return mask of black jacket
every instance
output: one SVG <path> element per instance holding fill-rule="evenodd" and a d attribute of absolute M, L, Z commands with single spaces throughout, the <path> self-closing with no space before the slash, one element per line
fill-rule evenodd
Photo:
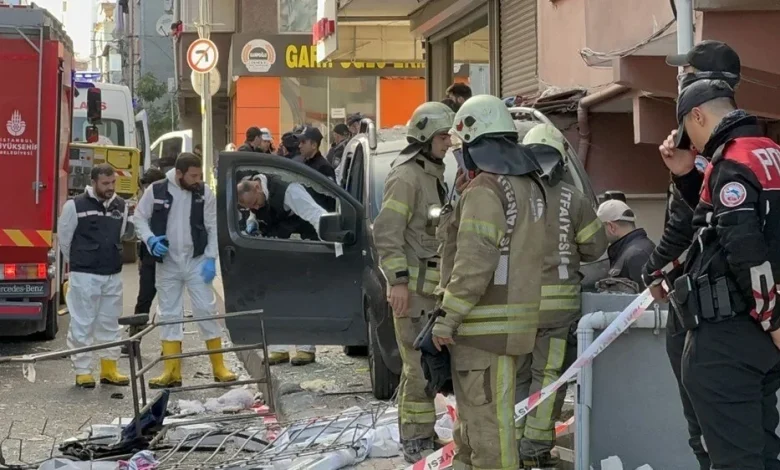
<path fill-rule="evenodd" d="M 693 216 L 694 229 L 702 229 L 699 238 L 701 243 L 694 243 L 685 269 L 692 277 L 709 276 L 711 282 L 723 275 L 732 284 L 737 296 L 732 303 L 735 314 L 749 313 L 766 331 L 780 328 L 780 314 L 776 314 L 776 279 L 780 279 L 780 210 L 780 147 L 769 138 L 763 137 L 756 118 L 741 111 L 733 111 L 721 122 L 706 145 L 703 154 L 712 160 L 705 173 L 700 199 Z M 740 303 L 745 311 L 740 311 Z"/>
<path fill-rule="evenodd" d="M 240 146 L 237 150 L 237 151 L 248 152 L 255 152 L 262 153 L 261 151 L 252 146 L 249 142 L 246 142 Z"/>
<path fill-rule="evenodd" d="M 335 171 L 333 167 L 325 158 L 319 151 L 313 157 L 309 159 L 304 162 L 306 165 L 324 175 L 334 181 L 335 181 Z"/>
<path fill-rule="evenodd" d="M 338 167 L 341 161 L 348 139 L 346 139 L 339 143 L 335 145 L 330 148 L 327 154 L 326 159 L 330 165 L 334 168 Z"/>
<path fill-rule="evenodd" d="M 645 230 L 640 228 L 633 231 L 610 245 L 607 251 L 610 262 L 610 268 L 609 273 L 611 277 L 618 278 L 626 278 L 635 282 L 639 285 L 642 285 L 642 277 L 643 267 L 647 262 L 655 247 L 654 243 L 648 238 Z"/>

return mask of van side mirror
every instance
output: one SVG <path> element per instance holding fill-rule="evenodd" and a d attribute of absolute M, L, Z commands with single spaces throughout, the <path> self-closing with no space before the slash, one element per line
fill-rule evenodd
<path fill-rule="evenodd" d="M 351 230 L 345 230 L 343 227 L 343 220 L 341 214 L 337 213 L 326 213 L 321 216 L 319 222 L 319 236 L 322 241 L 337 243 L 348 245 L 355 243 L 355 233 Z"/>
<path fill-rule="evenodd" d="M 87 119 L 90 124 L 99 124 L 102 118 L 102 101 L 101 90 L 98 88 L 89 88 L 87 94 Z"/>
<path fill-rule="evenodd" d="M 369 122 L 367 122 L 367 134 L 369 145 L 370 150 L 376 150 L 377 146 L 378 137 L 377 135 L 377 131 L 375 123 L 371 120 L 365 120 Z"/>

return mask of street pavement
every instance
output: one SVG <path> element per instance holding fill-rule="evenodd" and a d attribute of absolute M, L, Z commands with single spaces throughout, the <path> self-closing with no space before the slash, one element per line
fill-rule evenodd
<path fill-rule="evenodd" d="M 0 364 L 0 456 L 8 464 L 31 463 L 46 459 L 55 452 L 59 443 L 92 424 L 108 424 L 118 418 L 132 417 L 132 401 L 129 387 L 98 386 L 95 390 L 81 390 L 74 387 L 74 377 L 69 359 L 60 359 L 35 364 L 35 383 L 24 378 L 20 364 Z M 340 346 L 322 346 L 317 348 L 317 363 L 294 368 L 288 364 L 272 367 L 272 378 L 276 384 L 280 421 L 286 422 L 314 417 L 334 415 L 345 409 L 355 406 L 363 407 L 375 402 L 372 396 L 366 357 L 347 357 Z M 67 349 L 66 342 L 69 316 L 59 316 L 60 333 L 55 341 L 39 342 L 23 338 L 0 337 L 0 356 L 35 354 Z M 183 369 L 185 385 L 211 384 L 210 365 L 207 356 L 184 359 Z M 123 269 L 124 301 L 124 315 L 132 315 L 138 288 L 137 266 L 128 264 Z M 368 460 L 353 468 L 357 470 L 392 470 L 406 467 L 401 458 Z M 160 354 L 159 336 L 153 332 L 142 341 L 142 354 L 146 365 Z M 195 324 L 186 324 L 185 329 L 184 351 L 204 349 Z M 171 399 L 197 399 L 201 401 L 222 395 L 224 388 L 175 394 Z M 249 378 L 237 356 L 229 352 L 225 361 L 244 379 Z M 225 313 L 221 280 L 217 278 L 214 285 L 217 292 L 220 313 Z M 127 357 L 120 359 L 120 369 L 127 374 Z M 161 371 L 162 364 L 152 370 L 152 377 Z M 190 308 L 187 302 L 185 315 Z"/>

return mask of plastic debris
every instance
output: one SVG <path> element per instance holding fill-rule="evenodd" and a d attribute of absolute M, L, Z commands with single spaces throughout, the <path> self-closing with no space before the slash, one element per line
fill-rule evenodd
<path fill-rule="evenodd" d="M 116 470 L 117 466 L 117 462 L 99 461 L 75 461 L 64 458 L 53 458 L 42 463 L 38 466 L 38 470 Z"/>
<path fill-rule="evenodd" d="M 31 383 L 35 383 L 36 379 L 36 372 L 34 363 L 23 363 L 22 368 L 23 377 Z"/>
<path fill-rule="evenodd" d="M 156 459 L 154 454 L 150 451 L 142 451 L 137 453 L 128 461 L 119 461 L 119 470 L 154 470 L 159 466 L 159 462 Z"/>
<path fill-rule="evenodd" d="M 601 470 L 623 470 L 622 460 L 616 456 L 611 456 L 601 461 Z"/>
<path fill-rule="evenodd" d="M 331 381 L 320 379 L 313 379 L 315 380 L 305 381 L 300 383 L 300 387 L 305 390 L 318 393 L 330 392 L 336 389 L 335 381 L 329 380 Z"/>
<path fill-rule="evenodd" d="M 177 401 L 177 407 L 179 411 L 179 415 L 186 416 L 200 414 L 206 412 L 204 405 L 200 401 L 196 400 L 187 400 L 181 399 Z"/>
<path fill-rule="evenodd" d="M 249 410 L 254 404 L 254 394 L 246 388 L 240 388 L 231 390 L 218 398 L 213 398 L 206 401 L 205 406 L 206 411 L 220 413 L 231 411 L 236 411 Z"/>

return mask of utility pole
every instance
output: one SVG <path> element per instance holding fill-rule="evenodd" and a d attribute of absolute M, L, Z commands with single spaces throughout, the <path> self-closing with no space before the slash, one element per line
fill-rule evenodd
<path fill-rule="evenodd" d="M 692 49 L 694 44 L 693 17 L 693 11 L 692 0 L 675 0 L 676 10 L 677 16 L 676 20 L 677 24 L 677 54 L 686 54 Z M 679 73 L 682 73 L 682 68 L 680 68 Z M 678 88 L 682 85 L 678 84 Z"/>
<path fill-rule="evenodd" d="M 201 81 L 202 85 L 201 100 L 202 128 L 202 135 L 201 142 L 202 150 L 204 179 L 206 184 L 214 190 L 213 171 L 213 134 L 211 85 L 210 73 L 205 73 Z M 211 25 L 211 14 L 209 0 L 200 0 L 199 23 L 197 26 L 199 37 L 203 39 L 210 39 Z"/>

